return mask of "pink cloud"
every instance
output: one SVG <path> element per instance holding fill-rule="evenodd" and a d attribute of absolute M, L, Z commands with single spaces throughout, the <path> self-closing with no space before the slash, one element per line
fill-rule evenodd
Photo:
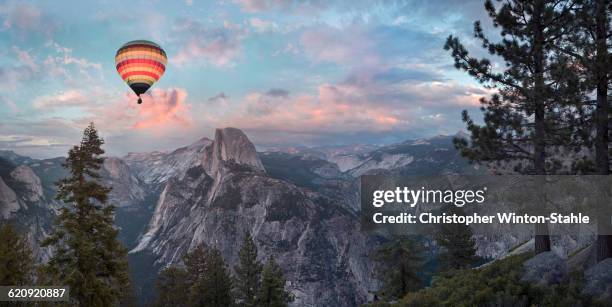
<path fill-rule="evenodd" d="M 160 130 L 167 127 L 176 125 L 181 126 L 191 126 L 192 122 L 189 112 L 190 110 L 190 105 L 186 103 L 187 93 L 185 89 L 171 89 L 167 90 L 157 89 L 153 89 L 151 92 L 141 96 L 143 101 L 142 105 L 135 106 L 135 121 L 131 127 L 134 129 L 149 129 Z"/>
<path fill-rule="evenodd" d="M 297 14 L 310 14 L 318 12 L 328 7 L 329 1 L 308 1 L 276 0 L 234 0 L 233 2 L 239 5 L 242 11 L 252 13 L 268 11 L 280 11 Z"/>
<path fill-rule="evenodd" d="M 390 107 L 383 104 L 367 103 L 363 93 L 358 88 L 349 86 L 336 86 L 328 84 L 324 84 L 319 87 L 316 95 L 302 95 L 294 97 L 282 96 L 271 96 L 264 93 L 251 93 L 247 95 L 235 112 L 222 119 L 218 125 L 233 125 L 247 129 L 260 129 L 301 132 L 305 131 L 352 132 L 365 130 L 382 131 L 408 124 L 408 116 L 398 116 Z M 217 122 L 212 117 L 208 119 Z"/>
<path fill-rule="evenodd" d="M 477 107 L 479 98 L 491 93 L 480 88 L 451 82 L 412 80 L 401 82 L 379 82 L 366 75 L 361 82 L 324 83 L 318 86 L 313 94 L 285 95 L 269 95 L 273 91 L 253 92 L 248 94 L 232 108 L 232 112 L 228 114 L 204 114 L 204 121 L 213 126 L 235 126 L 256 134 L 267 134 L 264 139 L 255 139 L 264 143 L 289 141 L 306 137 L 313 139 L 343 135 L 368 134 L 393 135 L 418 131 L 445 133 L 455 133 L 461 126 L 460 115 L 461 109 Z"/>
<path fill-rule="evenodd" d="M 187 101 L 188 92 L 181 88 L 175 88 L 161 89 L 155 88 L 142 95 L 143 104 L 137 104 L 138 97 L 132 93 L 127 93 L 122 96 L 102 88 L 91 88 L 84 96 L 86 101 L 80 105 L 83 116 L 73 120 L 76 126 L 83 126 L 92 121 L 109 135 L 114 136 L 135 133 L 149 135 L 161 135 L 173 131 L 184 129 L 189 129 L 192 125 L 191 106 Z M 54 102 L 55 108 L 65 108 L 71 105 L 66 101 L 65 103 Z M 70 91 L 63 93 L 63 98 L 80 97 Z M 47 97 L 41 97 L 38 101 L 48 101 Z"/>
<path fill-rule="evenodd" d="M 28 67 L 33 71 L 37 71 L 38 70 L 38 66 L 35 61 L 33 57 L 28 51 L 19 49 L 17 46 L 13 46 L 13 50 L 17 55 L 20 63 Z"/>
<path fill-rule="evenodd" d="M 234 1 L 246 12 L 258 12 L 271 9 L 285 7 L 289 5 L 291 1 L 277 0 L 238 0 Z"/>

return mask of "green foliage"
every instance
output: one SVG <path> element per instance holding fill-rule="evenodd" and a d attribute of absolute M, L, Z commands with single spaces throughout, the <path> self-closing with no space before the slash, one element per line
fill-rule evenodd
<path fill-rule="evenodd" d="M 581 296 L 580 291 L 582 284 L 580 273 L 576 273 L 567 284 L 548 287 L 542 287 L 526 283 L 520 281 L 522 274 L 523 262 L 529 257 L 528 253 L 496 261 L 482 268 L 451 271 L 435 277 L 431 286 L 416 292 L 407 294 L 396 306 L 514 306 L 590 306 L 598 304 L 585 297 Z"/>
<path fill-rule="evenodd" d="M 578 147 L 574 142 L 576 134 L 586 131 L 580 124 L 582 109 L 580 103 L 583 97 L 574 61 L 558 49 L 561 39 L 568 30 L 565 25 L 572 21 L 572 6 L 566 1 L 546 0 L 524 1 L 499 1 L 486 0 L 485 8 L 495 27 L 500 30 L 501 40 L 494 42 L 488 38 L 479 21 L 475 22 L 474 35 L 488 53 L 503 60 L 502 69 L 496 69 L 490 59 L 472 57 L 457 37 L 449 36 L 443 49 L 449 50 L 457 68 L 466 72 L 488 88 L 497 90 L 490 98 L 481 98 L 484 124 L 480 125 L 471 118 L 465 109 L 462 118 L 471 134 L 471 140 L 454 139 L 455 147 L 470 160 L 498 167 L 499 172 L 514 172 L 523 174 L 540 175 L 559 173 L 562 167 L 561 161 L 551 152 L 562 150 L 567 152 Z M 548 235 L 535 235 L 535 251 L 539 253 L 550 250 L 550 239 Z"/>
<path fill-rule="evenodd" d="M 388 300 L 400 298 L 410 291 L 414 291 L 422 287 L 423 283 L 418 274 L 422 267 L 423 263 L 423 255 L 424 248 L 421 242 L 416 238 L 407 236 L 391 241 L 374 251 L 371 258 L 379 263 L 377 271 L 377 276 L 384 283 L 379 291 L 380 296 Z"/>
<path fill-rule="evenodd" d="M 244 239 L 243 244 L 239 253 L 239 264 L 234 268 L 235 274 L 234 283 L 236 300 L 240 306 L 251 307 L 257 307 L 257 295 L 259 291 L 262 268 L 262 264 L 257 259 L 257 248 L 249 232 L 247 232 Z"/>
<path fill-rule="evenodd" d="M 156 283 L 159 293 L 156 306 L 196 306 L 203 307 L 232 306 L 234 301 L 231 295 L 232 285 L 229 273 L 220 251 L 214 248 L 211 249 L 201 245 L 185 255 L 183 260 L 185 267 L 169 267 L 161 271 L 159 275 Z"/>
<path fill-rule="evenodd" d="M 285 290 L 285 285 L 286 281 L 281 268 L 276 262 L 273 256 L 271 256 L 263 268 L 261 281 L 261 285 L 258 297 L 258 306 L 265 307 L 281 307 L 288 306 L 289 302 L 293 301 L 293 297 L 289 292 Z"/>
<path fill-rule="evenodd" d="M 118 230 L 113 227 L 113 218 L 114 206 L 106 204 L 110 189 L 98 183 L 99 171 L 103 162 L 101 155 L 105 152 L 101 147 L 104 143 L 91 123 L 85 130 L 81 143 L 70 150 L 64 166 L 69 170 L 69 176 L 59 181 L 56 198 L 68 205 L 61 209 L 51 236 L 43 242 L 43 246 L 53 246 L 55 251 L 48 263 L 41 268 L 41 282 L 58 285 L 66 285 L 70 287 L 71 304 L 81 306 L 107 306 L 116 305 L 129 296 L 130 286 L 126 250 L 117 239 Z"/>
<path fill-rule="evenodd" d="M 257 259 L 257 249 L 251 236 L 247 232 L 239 254 L 239 263 L 235 268 L 236 274 L 232 282 L 221 253 L 218 249 L 205 247 L 201 244 L 183 257 L 184 268 L 165 268 L 158 277 L 157 284 L 159 295 L 156 306 L 232 306 L 237 302 L 237 306 L 257 306 L 276 307 L 285 306 L 294 299 L 289 292 L 285 290 L 285 280 L 282 270 L 272 256 L 264 266 Z"/>
<path fill-rule="evenodd" d="M 31 250 L 27 238 L 19 234 L 9 223 L 0 226 L 0 286 L 28 285 L 32 284 L 34 262 Z"/>
<path fill-rule="evenodd" d="M 188 274 L 186 270 L 182 268 L 172 267 L 168 267 L 163 269 L 158 276 L 156 283 L 156 287 L 158 291 L 158 297 L 156 305 L 160 307 L 167 306 L 184 307 L 188 306 L 187 304 L 188 290 L 189 286 L 187 282 L 188 278 Z"/>
<path fill-rule="evenodd" d="M 464 224 L 440 224 L 436 236 L 436 241 L 442 249 L 438 257 L 439 271 L 463 269 L 472 267 L 479 259 L 476 255 L 476 244 L 472 237 L 472 232 L 470 227 Z M 452 205 L 447 213 L 452 214 L 465 215 L 462 209 Z"/>
<path fill-rule="evenodd" d="M 577 78 L 575 74 L 570 73 L 572 67 L 566 56 L 558 52 L 556 47 L 564 30 L 564 23 L 571 20 L 570 10 L 563 1 L 541 0 L 527 2 L 521 1 L 507 1 L 496 6 L 491 0 L 486 0 L 485 7 L 495 26 L 502 33 L 502 39 L 496 43 L 487 38 L 479 22 L 475 22 L 474 31 L 475 37 L 481 41 L 483 47 L 492 55 L 499 56 L 506 65 L 502 71 L 496 71 L 490 59 L 478 59 L 470 56 L 468 50 L 462 45 L 457 37 L 449 36 L 444 48 L 450 51 L 457 68 L 465 71 L 487 87 L 498 90 L 489 99 L 481 99 L 484 125 L 477 125 L 464 110 L 463 117 L 471 134 L 471 143 L 461 138 L 455 141 L 457 148 L 467 157 L 474 161 L 503 163 L 514 161 L 514 170 L 521 173 L 536 174 L 544 174 L 554 171 L 555 162 L 548 152 L 551 146 L 570 146 L 571 138 L 575 108 L 573 104 L 579 100 L 581 93 L 576 84 Z"/>
<path fill-rule="evenodd" d="M 231 295 L 232 285 L 229 273 L 220 251 L 216 247 L 207 252 L 204 262 L 204 272 L 198 276 L 195 283 L 192 287 L 190 299 L 192 306 L 197 306 L 224 307 L 233 305 L 233 299 Z"/>

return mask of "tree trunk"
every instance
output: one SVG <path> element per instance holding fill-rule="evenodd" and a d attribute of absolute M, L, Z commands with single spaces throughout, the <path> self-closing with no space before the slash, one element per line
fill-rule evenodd
<path fill-rule="evenodd" d="M 596 26 L 596 47 L 597 51 L 595 69 L 597 88 L 595 123 L 596 127 L 596 134 L 595 147 L 597 174 L 606 176 L 609 175 L 609 161 L 608 144 L 609 140 L 608 133 L 608 115 L 609 111 L 608 98 L 608 53 L 607 34 L 608 20 L 607 15 L 606 0 L 597 0 L 595 16 Z M 600 215 L 604 220 L 598 220 L 598 235 L 596 243 L 597 257 L 598 262 L 612 256 L 612 238 L 604 227 L 609 228 L 610 218 L 608 215 Z"/>
<path fill-rule="evenodd" d="M 534 175 L 546 175 L 546 168 L 545 163 L 546 159 L 545 144 L 545 100 L 542 96 L 544 87 L 544 37 L 542 21 L 542 16 L 544 13 L 544 1 L 538 0 L 534 2 L 533 23 L 533 29 L 534 37 L 532 49 L 534 61 L 534 78 L 535 82 L 532 96 L 535 108 L 534 137 L 534 151 L 533 155 L 534 161 Z M 535 253 L 538 254 L 543 252 L 550 251 L 550 237 L 548 234 L 548 228 L 547 224 L 536 224 L 535 247 Z"/>

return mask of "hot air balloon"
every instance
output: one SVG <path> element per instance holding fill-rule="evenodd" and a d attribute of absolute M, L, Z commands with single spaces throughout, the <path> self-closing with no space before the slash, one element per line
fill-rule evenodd
<path fill-rule="evenodd" d="M 138 104 L 142 103 L 140 95 L 144 93 L 164 74 L 167 61 L 167 57 L 165 51 L 158 45 L 150 41 L 144 40 L 134 40 L 123 45 L 117 52 L 115 58 L 116 68 L 121 77 L 138 96 Z"/>

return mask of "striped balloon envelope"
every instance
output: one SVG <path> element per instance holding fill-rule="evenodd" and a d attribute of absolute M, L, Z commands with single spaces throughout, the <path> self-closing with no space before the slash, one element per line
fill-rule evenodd
<path fill-rule="evenodd" d="M 165 51 L 158 45 L 150 41 L 144 40 L 135 40 L 124 44 L 117 52 L 115 58 L 116 68 L 121 77 L 139 97 L 138 104 L 142 103 L 140 95 L 146 92 L 165 72 L 167 61 L 167 57 Z"/>

